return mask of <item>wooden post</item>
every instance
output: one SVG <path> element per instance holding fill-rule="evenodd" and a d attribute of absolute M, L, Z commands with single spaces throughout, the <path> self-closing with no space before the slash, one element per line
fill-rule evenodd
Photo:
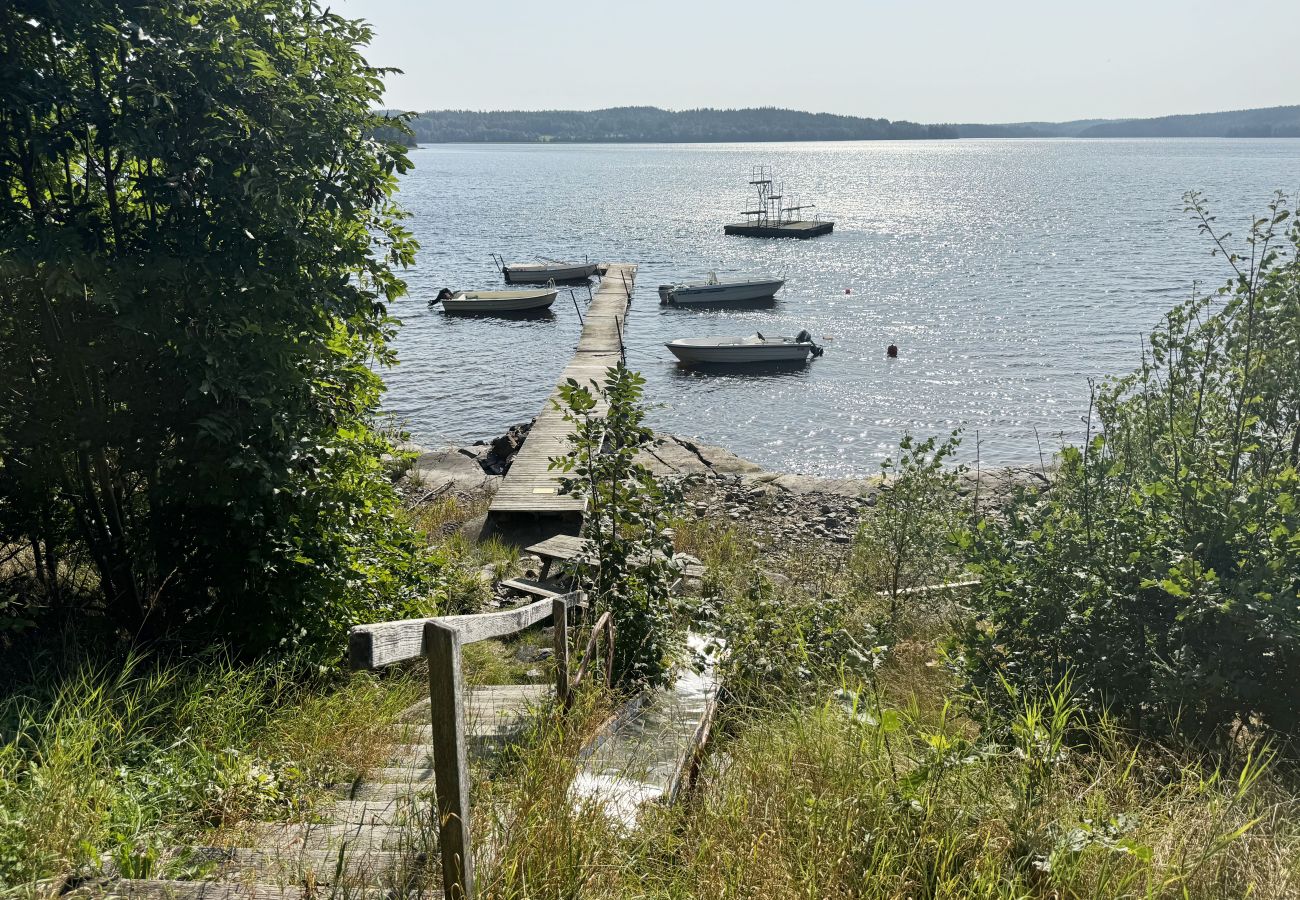
<path fill-rule="evenodd" d="M 432 733 L 431 742 L 434 749 L 435 790 L 439 821 L 439 839 L 445 895 L 450 900 L 468 900 L 473 897 L 473 862 L 470 835 L 469 800 L 469 774 L 465 737 L 462 676 L 459 631 L 436 622 L 427 622 L 424 629 L 424 643 L 429 665 Z"/>
<path fill-rule="evenodd" d="M 567 708 L 569 701 L 569 671 L 567 602 L 562 596 L 552 599 L 553 635 L 554 659 L 556 683 L 556 693 L 557 701 Z"/>

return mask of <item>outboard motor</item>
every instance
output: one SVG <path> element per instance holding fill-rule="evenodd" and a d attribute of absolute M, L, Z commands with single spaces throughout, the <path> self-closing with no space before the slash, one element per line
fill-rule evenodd
<path fill-rule="evenodd" d="M 800 331 L 795 338 L 796 343 L 806 343 L 811 345 L 812 356 L 819 357 L 824 353 L 823 348 L 817 345 L 813 341 L 813 336 L 806 329 Z"/>
<path fill-rule="evenodd" d="M 671 284 L 663 284 L 658 286 L 658 293 L 660 297 L 660 301 L 661 305 L 665 305 L 669 303 L 671 293 L 675 286 Z"/>

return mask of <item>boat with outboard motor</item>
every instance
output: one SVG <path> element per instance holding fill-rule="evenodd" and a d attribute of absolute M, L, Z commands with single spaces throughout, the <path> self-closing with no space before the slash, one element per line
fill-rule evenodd
<path fill-rule="evenodd" d="M 662 305 L 691 305 L 737 303 L 771 298 L 784 286 L 783 278 L 763 277 L 720 281 L 715 273 L 710 272 L 706 281 L 697 283 L 685 283 L 659 286 L 658 290 Z"/>
<path fill-rule="evenodd" d="M 665 345 L 680 362 L 689 364 L 712 363 L 734 364 L 739 363 L 760 363 L 805 361 L 811 356 L 822 356 L 823 348 L 816 344 L 808 331 L 802 330 L 795 336 L 766 336 L 760 333 L 745 337 L 736 336 L 688 338 L 671 341 Z"/>
<path fill-rule="evenodd" d="M 441 300 L 445 312 L 456 314 L 505 314 L 538 312 L 548 309 L 556 299 L 558 291 L 553 285 L 541 290 L 459 291 Z M 434 300 L 429 305 L 434 305 L 439 300 Z"/>
<path fill-rule="evenodd" d="M 560 261 L 539 256 L 539 261 L 531 263 L 506 263 L 503 257 L 497 254 L 490 254 L 507 283 L 545 283 L 549 281 L 562 282 L 586 281 L 595 273 L 599 264 L 585 260 L 581 263 Z"/>

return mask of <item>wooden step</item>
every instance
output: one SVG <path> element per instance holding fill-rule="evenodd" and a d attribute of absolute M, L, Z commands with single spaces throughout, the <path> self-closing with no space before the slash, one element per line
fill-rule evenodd
<path fill-rule="evenodd" d="M 428 768 L 433 766 L 433 746 L 426 744 L 402 744 L 392 748 L 392 752 L 386 762 L 386 766 Z"/>
<path fill-rule="evenodd" d="M 398 723 L 409 722 L 428 722 L 430 719 L 430 709 L 431 701 L 429 697 L 425 697 L 402 712 L 397 718 Z"/>
<path fill-rule="evenodd" d="M 371 825 L 330 823 L 322 824 L 286 824 L 264 823 L 251 828 L 252 843 L 276 852 L 303 850 L 323 850 L 336 853 L 342 848 L 346 852 L 371 852 L 377 850 L 406 852 L 422 849 L 423 836 L 418 829 L 383 824 Z"/>
<path fill-rule="evenodd" d="M 501 587 L 518 592 L 546 599 L 562 596 L 562 592 L 556 590 L 550 585 L 524 578 L 504 580 L 498 583 Z"/>
<path fill-rule="evenodd" d="M 403 797 L 380 799 L 346 799 L 337 801 L 322 812 L 321 818 L 334 823 L 350 824 L 403 825 L 428 821 L 430 805 L 427 801 L 407 795 Z"/>
<path fill-rule="evenodd" d="M 434 788 L 430 769 L 430 776 L 427 780 L 419 782 L 390 782 L 381 780 L 331 785 L 330 791 L 341 799 L 352 800 L 398 800 L 406 798 L 416 798 L 424 800 L 431 796 Z"/>
<path fill-rule="evenodd" d="M 166 854 L 168 860 L 194 871 L 205 870 L 211 880 L 257 881 L 266 884 L 305 884 L 329 885 L 341 880 L 350 884 L 369 883 L 377 886 L 425 867 L 427 856 L 421 852 L 408 854 L 379 850 L 349 850 L 340 856 L 338 852 L 297 848 L 277 850 L 242 847 L 196 847 L 175 849 Z"/>
<path fill-rule="evenodd" d="M 374 782 L 416 786 L 421 789 L 433 788 L 434 771 L 431 766 L 424 765 L 412 766 L 394 766 L 372 769 L 368 774 L 368 781 Z"/>

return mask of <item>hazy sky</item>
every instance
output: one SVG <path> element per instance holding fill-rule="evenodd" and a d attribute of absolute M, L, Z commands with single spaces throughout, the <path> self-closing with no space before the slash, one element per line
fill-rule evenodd
<path fill-rule="evenodd" d="M 923 121 L 1008 121 L 1147 116 L 1300 103 L 1297 48 L 1300 44 L 1300 0 L 1266 0 L 1250 4 L 1169 0 L 1002 2 L 998 0 L 772 0 L 603 0 L 481 0 L 333 0 L 335 10 L 370 21 L 377 33 L 368 55 L 372 63 L 404 69 L 389 81 L 388 105 L 411 109 L 581 109 L 649 104 L 668 108 L 772 106 Z"/>

